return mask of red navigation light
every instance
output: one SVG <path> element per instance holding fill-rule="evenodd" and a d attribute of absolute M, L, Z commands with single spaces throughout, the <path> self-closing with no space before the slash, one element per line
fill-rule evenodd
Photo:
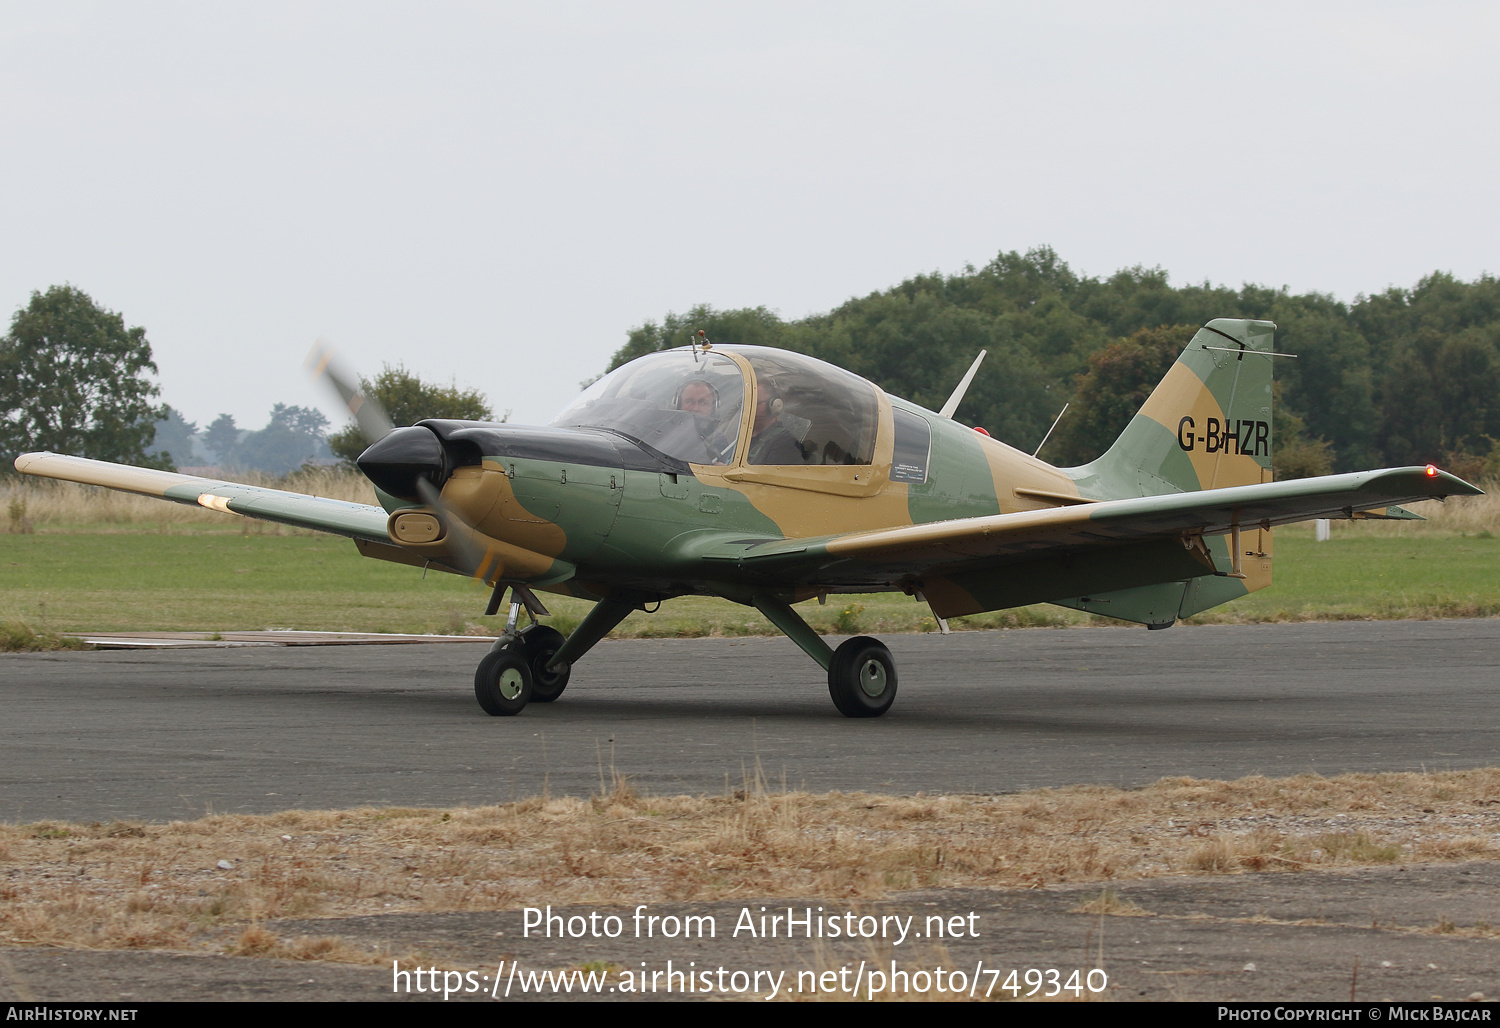
<path fill-rule="evenodd" d="M 989 438 L 990 434 L 987 430 L 982 427 L 974 426 L 974 431 Z"/>
<path fill-rule="evenodd" d="M 1425 470 L 1427 477 L 1436 477 L 1438 472 L 1435 466 L 1431 464 L 1427 464 Z"/>

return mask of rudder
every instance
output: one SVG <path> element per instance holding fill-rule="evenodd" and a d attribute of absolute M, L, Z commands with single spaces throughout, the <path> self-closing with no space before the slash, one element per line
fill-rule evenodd
<path fill-rule="evenodd" d="M 1272 347 L 1276 325 L 1264 321 L 1217 319 L 1201 328 L 1110 449 L 1090 464 L 1063 470 L 1076 481 L 1082 496 L 1100 501 L 1262 483 L 1272 480 Z M 1061 605 L 1158 627 L 1270 585 L 1272 574 L 1271 531 L 1246 525 L 1240 535 L 1239 561 L 1231 550 L 1234 536 L 1202 538 L 1200 544 L 1211 571 L 1198 578 L 1057 601 Z"/>
<path fill-rule="evenodd" d="M 1110 449 L 1090 464 L 1066 470 L 1088 499 L 1114 499 L 1253 484 L 1271 480 L 1272 421 L 1271 398 L 1274 323 L 1264 321 L 1217 319 L 1201 328 Z"/>

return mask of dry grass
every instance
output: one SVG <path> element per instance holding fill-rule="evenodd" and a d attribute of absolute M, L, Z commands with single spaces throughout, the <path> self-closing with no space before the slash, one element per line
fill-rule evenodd
<path fill-rule="evenodd" d="M 1116 916 L 1155 916 L 1154 914 L 1127 898 L 1120 897 L 1114 890 L 1106 889 L 1097 895 L 1072 908 L 1075 913 Z"/>
<path fill-rule="evenodd" d="M 87 527 L 94 531 L 112 526 L 123 531 L 201 524 L 233 531 L 241 530 L 246 519 L 234 518 L 200 507 L 165 501 L 158 498 L 66 482 L 11 475 L 0 477 L 0 505 L 6 512 L 4 531 L 26 533 L 34 530 Z M 301 470 L 283 478 L 258 472 L 224 471 L 224 480 L 367 504 L 377 503 L 370 481 L 357 471 L 329 468 Z M 266 525 L 269 532 L 280 526 Z"/>
<path fill-rule="evenodd" d="M 284 939 L 256 922 L 247 927 L 223 950 L 227 955 L 265 957 L 282 959 L 362 964 L 390 965 L 394 958 L 389 951 L 361 949 L 336 936 L 299 936 L 292 939 Z"/>
<path fill-rule="evenodd" d="M 897 890 L 943 887 L 1032 887 L 1061 882 L 1107 882 L 1176 874 L 1231 873 L 1500 858 L 1500 768 L 1458 772 L 1222 781 L 1167 779 L 1140 790 L 1080 787 L 998 796 L 890 796 L 744 791 L 717 797 L 643 797 L 620 783 L 612 793 L 589 798 L 533 799 L 490 808 L 290 811 L 264 816 L 214 816 L 191 822 L 0 825 L 0 942 L 101 948 L 181 948 L 209 943 L 222 951 L 322 959 L 372 959 L 334 939 L 280 940 L 259 926 L 266 918 L 343 916 L 402 911 L 515 909 L 528 904 L 615 904 L 776 897 L 877 898 Z"/>
<path fill-rule="evenodd" d="M 1490 924 L 1481 920 L 1473 925 L 1463 926 L 1459 925 L 1446 915 L 1442 915 L 1436 924 L 1424 930 L 1427 934 L 1450 935 L 1467 938 L 1476 938 L 1489 939 L 1500 938 L 1500 926 Z"/>

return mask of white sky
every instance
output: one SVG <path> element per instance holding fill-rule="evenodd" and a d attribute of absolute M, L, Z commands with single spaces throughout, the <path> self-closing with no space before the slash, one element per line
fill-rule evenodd
<path fill-rule="evenodd" d="M 633 325 L 697 304 L 770 307 L 794 319 L 931 269 L 953 273 L 1003 251 L 1050 243 L 1077 272 L 1101 276 L 1134 263 L 1167 268 L 1175 282 L 1260 283 L 1351 297 L 1447 269 L 1465 280 L 1496 270 L 1500 7 L 1492 3 L 767 3 L 107 3 L 5 2 L 0 7 L 0 312 L 10 316 L 37 289 L 68 281 L 147 330 L 161 372 L 162 398 L 203 426 L 222 410 L 257 428 L 276 401 L 337 409 L 300 369 L 313 338 L 326 333 L 361 370 L 399 361 L 425 377 L 479 388 L 522 423 L 543 421 L 601 369 Z"/>

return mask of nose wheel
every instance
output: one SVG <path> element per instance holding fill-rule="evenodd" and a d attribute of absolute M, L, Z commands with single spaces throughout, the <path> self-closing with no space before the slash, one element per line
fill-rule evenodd
<path fill-rule="evenodd" d="M 846 717 L 865 718 L 881 716 L 890 708 L 896 695 L 897 677 L 894 662 L 887 647 L 872 637 L 857 637 L 847 640 L 836 649 L 828 670 L 829 693 L 836 707 Z"/>
<path fill-rule="evenodd" d="M 477 669 L 475 679 L 476 698 L 485 712 L 494 716 L 509 716 L 520 713 L 528 702 L 553 702 L 562 694 L 570 678 L 570 666 L 549 671 L 547 664 L 564 642 L 563 634 L 547 626 L 533 625 L 486 656 Z"/>
<path fill-rule="evenodd" d="M 520 713 L 532 697 L 533 683 L 530 666 L 521 652 L 509 648 L 489 653 L 480 663 L 475 675 L 475 696 L 483 710 L 493 716 L 512 716 Z"/>

